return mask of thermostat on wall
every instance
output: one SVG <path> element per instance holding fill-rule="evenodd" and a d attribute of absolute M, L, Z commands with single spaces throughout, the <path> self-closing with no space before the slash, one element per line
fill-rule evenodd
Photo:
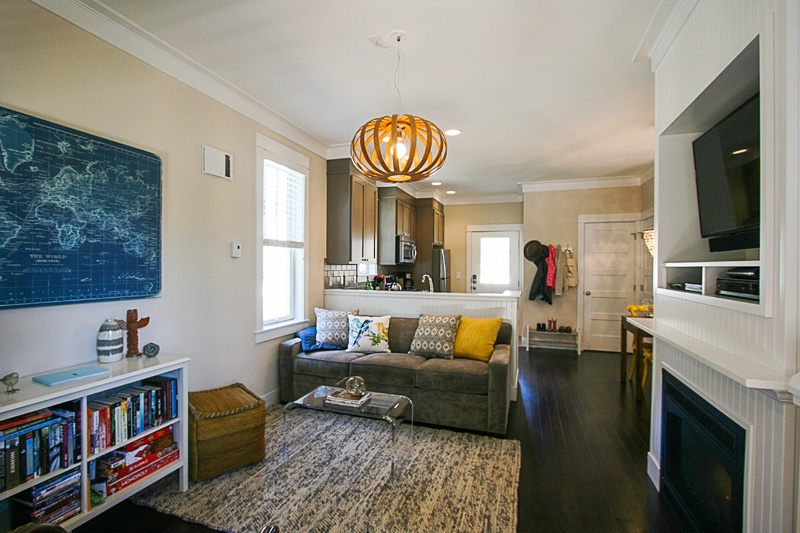
<path fill-rule="evenodd" d="M 212 147 L 206 145 L 202 145 L 202 173 L 232 180 L 232 155 Z"/>

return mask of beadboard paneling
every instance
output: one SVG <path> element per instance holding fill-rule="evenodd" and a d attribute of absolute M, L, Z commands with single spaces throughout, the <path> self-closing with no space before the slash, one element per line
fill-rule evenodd
<path fill-rule="evenodd" d="M 745 476 L 745 531 L 760 532 L 788 532 L 792 527 L 793 505 L 795 418 L 795 408 L 789 395 L 782 400 L 769 392 L 747 388 L 722 375 L 667 343 L 655 340 L 654 388 L 658 391 L 653 404 L 659 415 L 651 417 L 651 459 L 661 457 L 661 373 L 664 368 L 683 381 L 699 394 L 747 430 Z"/>

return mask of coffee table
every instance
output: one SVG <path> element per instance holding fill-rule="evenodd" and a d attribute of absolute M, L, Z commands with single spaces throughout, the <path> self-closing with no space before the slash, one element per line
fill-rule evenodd
<path fill-rule="evenodd" d="M 388 422 L 391 428 L 391 443 L 394 448 L 397 443 L 397 429 L 408 417 L 411 427 L 411 438 L 413 444 L 413 402 L 406 396 L 370 391 L 372 397 L 362 406 L 357 408 L 329 404 L 325 401 L 329 394 L 339 388 L 330 386 L 320 386 L 297 400 L 287 403 L 284 409 L 283 424 L 283 460 L 287 461 L 287 413 L 296 408 L 302 408 L 334 413 L 381 420 Z M 391 480 L 395 482 L 397 475 L 395 460 L 396 453 L 391 453 Z"/>

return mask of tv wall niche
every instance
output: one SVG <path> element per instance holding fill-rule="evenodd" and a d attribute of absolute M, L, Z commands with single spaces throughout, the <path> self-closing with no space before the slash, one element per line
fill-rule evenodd
<path fill-rule="evenodd" d="M 161 291 L 161 159 L 157 155 L 0 106 L 0 308 L 7 308 L 154 297 Z"/>

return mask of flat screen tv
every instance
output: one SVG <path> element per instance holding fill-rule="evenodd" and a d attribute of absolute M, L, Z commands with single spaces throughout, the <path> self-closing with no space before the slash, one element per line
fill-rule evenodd
<path fill-rule="evenodd" d="M 708 238 L 711 252 L 759 247 L 760 193 L 760 128 L 759 95 L 756 94 L 693 142 L 693 150 L 701 233 L 703 238 Z"/>

